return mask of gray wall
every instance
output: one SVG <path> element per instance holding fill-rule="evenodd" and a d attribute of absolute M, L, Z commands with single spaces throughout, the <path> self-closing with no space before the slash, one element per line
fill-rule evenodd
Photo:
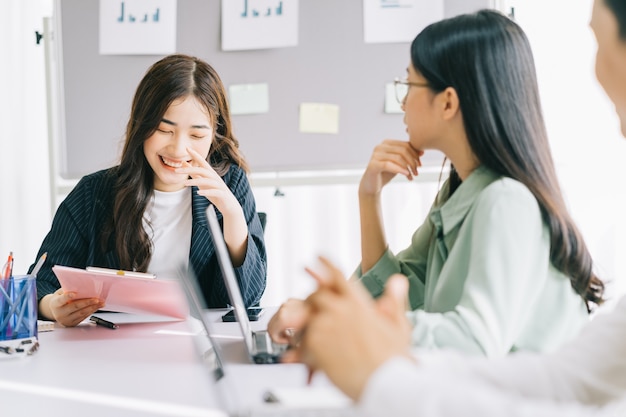
<path fill-rule="evenodd" d="M 177 52 L 199 56 L 216 68 L 226 86 L 233 84 L 267 82 L 269 86 L 270 112 L 266 114 L 233 116 L 234 131 L 253 171 L 321 170 L 365 167 L 374 146 L 385 138 L 406 138 L 401 114 L 384 114 L 384 85 L 404 73 L 409 61 L 409 44 L 364 44 L 363 38 L 362 0 L 300 0 L 299 43 L 297 47 L 263 50 L 226 52 L 220 51 L 220 0 L 178 0 Z M 62 140 L 60 173 L 63 178 L 75 178 L 117 163 L 134 90 L 145 72 L 160 56 L 108 56 L 98 54 L 98 0 L 58 0 L 54 19 L 60 19 L 61 65 L 61 81 L 64 103 L 65 136 Z M 298 129 L 298 112 L 300 102 L 320 102 L 340 105 L 339 135 L 301 134 Z M 446 16 L 490 6 L 491 0 L 446 0 Z M 425 163 L 440 164 L 440 155 L 432 154 Z"/>

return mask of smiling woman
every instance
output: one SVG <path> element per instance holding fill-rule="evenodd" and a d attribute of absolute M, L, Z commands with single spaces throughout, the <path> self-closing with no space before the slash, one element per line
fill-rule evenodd
<path fill-rule="evenodd" d="M 38 294 L 40 315 L 68 326 L 76 325 L 105 304 L 100 299 L 74 299 L 73 293 L 63 293 L 51 269 L 54 264 L 81 267 L 94 266 L 154 273 L 157 277 L 174 278 L 181 264 L 192 267 L 200 279 L 202 290 L 210 307 L 225 307 L 228 303 L 228 297 L 216 259 L 213 243 L 207 227 L 206 208 L 212 203 L 219 212 L 224 235 L 247 306 L 258 303 L 265 287 L 266 275 L 266 254 L 262 228 L 256 210 L 255 201 L 247 179 L 247 165 L 238 148 L 238 142 L 232 133 L 228 106 L 222 82 L 212 66 L 194 57 L 183 55 L 171 55 L 155 63 L 140 82 L 134 97 L 120 165 L 85 176 L 61 204 L 55 216 L 52 226 L 39 251 L 49 253 L 46 262 L 38 275 Z"/>
<path fill-rule="evenodd" d="M 172 103 L 165 113 L 162 120 L 157 129 L 144 143 L 144 154 L 155 175 L 154 184 L 155 190 L 164 191 L 177 191 L 185 187 L 185 182 L 188 176 L 175 170 L 186 165 L 191 166 L 193 160 L 187 149 L 191 148 L 201 155 L 200 162 L 207 157 L 212 141 L 211 117 L 195 97 L 190 96 Z"/>

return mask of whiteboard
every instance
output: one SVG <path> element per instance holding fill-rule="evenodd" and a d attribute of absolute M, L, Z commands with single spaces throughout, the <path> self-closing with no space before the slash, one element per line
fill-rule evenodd
<path fill-rule="evenodd" d="M 385 85 L 404 75 L 410 60 L 409 43 L 367 44 L 363 42 L 363 4 L 361 0 L 300 0 L 299 46 L 274 49 L 225 52 L 221 50 L 220 0 L 178 0 L 177 21 L 177 52 L 194 55 L 207 61 L 218 71 L 227 89 L 232 84 L 267 83 L 269 87 L 269 113 L 231 116 L 235 135 L 253 172 L 305 171 L 365 168 L 374 146 L 386 138 L 407 139 L 401 114 L 384 114 Z M 134 91 L 144 73 L 160 56 L 98 55 L 98 0 L 56 0 L 54 9 L 57 76 L 60 93 L 55 101 L 62 109 L 57 114 L 61 115 L 57 158 L 61 178 L 72 179 L 117 164 Z M 299 133 L 299 105 L 303 102 L 317 102 L 338 105 L 340 109 L 339 134 Z M 493 0 L 445 0 L 445 15 L 449 16 L 490 6 Z M 427 153 L 423 162 L 440 165 L 441 154 Z"/>

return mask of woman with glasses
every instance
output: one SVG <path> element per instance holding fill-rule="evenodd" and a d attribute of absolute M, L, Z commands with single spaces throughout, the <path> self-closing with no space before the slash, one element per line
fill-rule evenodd
<path fill-rule="evenodd" d="M 602 301 L 603 284 L 593 272 L 591 256 L 565 205 L 556 176 L 541 109 L 533 58 L 528 40 L 520 27 L 502 14 L 492 11 L 482 11 L 441 21 L 426 28 L 413 40 L 406 79 L 396 82 L 409 140 L 386 139 L 375 148 L 359 185 L 362 260 L 355 275 L 373 297 L 379 297 L 390 275 L 401 273 L 408 277 L 412 345 L 427 348 L 452 348 L 472 354 L 496 356 L 519 350 L 548 351 L 574 336 L 588 320 L 588 312 Z M 442 151 L 451 164 L 450 175 L 441 188 L 425 220 L 413 235 L 410 246 L 396 255 L 389 250 L 382 219 L 381 191 L 398 174 L 411 180 L 418 175 L 421 154 L 432 149 Z M 276 340 L 285 340 L 285 329 L 300 328 L 307 322 L 308 310 L 301 302 L 289 301 L 270 322 L 270 332 Z"/>
<path fill-rule="evenodd" d="M 449 352 L 421 353 L 415 357 L 409 351 L 406 332 L 407 326 L 403 306 L 409 284 L 404 277 L 397 275 L 389 279 L 385 292 L 375 303 L 361 294 L 364 289 L 346 283 L 340 271 L 326 262 L 327 268 L 314 273 L 321 286 L 307 301 L 315 312 L 310 318 L 307 329 L 296 353 L 310 365 L 323 371 L 341 389 L 358 402 L 359 415 L 368 416 L 392 415 L 396 417 L 409 416 L 432 417 L 474 416 L 559 417 L 621 417 L 626 415 L 626 296 L 622 298 L 613 310 L 599 315 L 590 322 L 573 341 L 548 354 L 520 353 L 495 360 L 467 357 Z M 622 0 L 595 0 L 590 23 L 598 44 L 595 67 L 597 79 L 613 103 L 621 123 L 622 134 L 626 137 L 626 3 Z M 368 347 L 355 349 L 355 344 Z"/>

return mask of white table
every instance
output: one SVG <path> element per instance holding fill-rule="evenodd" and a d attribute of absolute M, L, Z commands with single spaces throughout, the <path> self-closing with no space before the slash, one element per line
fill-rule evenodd
<path fill-rule="evenodd" d="M 227 376 L 231 387 L 233 381 L 238 381 L 234 389 L 227 392 L 217 390 L 211 375 L 201 363 L 191 335 L 193 331 L 189 323 L 182 321 L 135 322 L 139 317 L 117 313 L 99 313 L 98 316 L 120 324 L 119 329 L 114 330 L 86 323 L 73 328 L 65 328 L 55 325 L 55 331 L 40 333 L 40 349 L 33 356 L 0 359 L 0 405 L 3 415 L 82 417 L 116 416 L 131 417 L 164 415 L 169 416 L 198 416 L 209 417 L 223 415 L 217 409 L 223 406 L 225 394 L 242 406 L 251 406 L 262 401 L 262 392 L 275 387 L 305 387 L 307 372 L 303 365 L 294 364 L 254 365 L 249 362 L 237 323 L 222 323 L 220 319 L 223 310 L 209 311 L 209 316 L 214 325 L 213 333 L 225 356 Z M 252 322 L 255 329 L 264 328 L 272 312 L 266 312 L 259 322 Z M 319 384 L 328 385 L 321 375 Z"/>
<path fill-rule="evenodd" d="M 4 357 L 0 360 L 0 402 L 3 411 L 8 410 L 24 415 L 60 416 L 87 415 L 93 416 L 192 415 L 212 415 L 207 411 L 215 405 L 215 400 L 206 394 L 210 389 L 210 381 L 203 367 L 199 366 L 197 353 L 190 337 L 188 323 L 178 322 L 133 323 L 122 324 L 119 329 L 113 330 L 91 324 L 82 324 L 74 328 L 63 328 L 57 325 L 54 331 L 41 333 L 39 337 L 40 349 L 34 355 L 15 359 Z M 116 321 L 127 315 L 106 313 L 99 316 Z"/>

